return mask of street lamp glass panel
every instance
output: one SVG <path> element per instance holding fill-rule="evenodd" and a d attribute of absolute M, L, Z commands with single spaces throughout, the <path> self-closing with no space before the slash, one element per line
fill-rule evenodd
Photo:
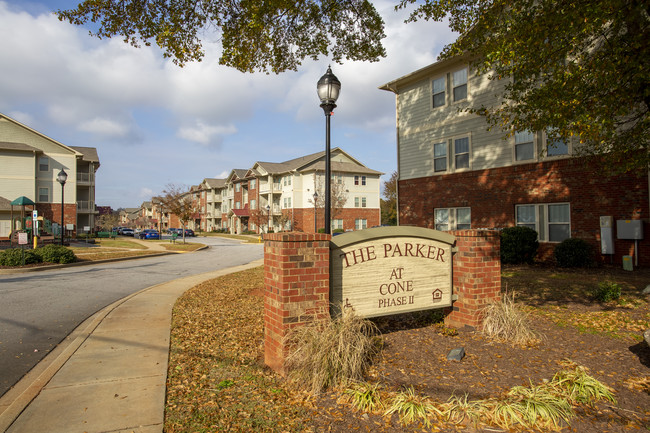
<path fill-rule="evenodd" d="M 62 185 L 66 183 L 68 175 L 67 174 L 62 168 L 61 170 L 57 176 L 57 181 Z"/>
<path fill-rule="evenodd" d="M 324 104 L 334 104 L 337 100 L 339 96 L 341 85 L 340 81 L 337 78 L 332 72 L 329 66 L 326 74 L 322 76 L 318 82 L 317 89 L 320 101 Z"/>

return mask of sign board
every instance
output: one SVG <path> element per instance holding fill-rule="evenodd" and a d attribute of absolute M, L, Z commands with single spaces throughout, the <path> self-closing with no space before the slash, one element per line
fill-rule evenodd
<path fill-rule="evenodd" d="M 84 226 L 84 231 L 86 232 L 90 232 L 90 226 Z"/>
<path fill-rule="evenodd" d="M 66 230 L 70 231 L 74 230 L 74 224 L 66 224 Z"/>
<path fill-rule="evenodd" d="M 33 210 L 32 215 L 32 219 L 35 220 L 38 218 L 38 212 L 37 210 Z"/>
<path fill-rule="evenodd" d="M 353 308 L 357 314 L 363 317 L 374 317 L 451 306 L 452 302 L 452 257 L 454 250 L 455 238 L 447 233 L 418 227 L 381 227 L 347 233 L 332 238 L 330 249 L 330 301 L 333 305 Z"/>
<path fill-rule="evenodd" d="M 28 234 L 25 232 L 20 232 L 22 233 L 18 233 L 18 244 L 21 245 L 26 245 L 28 242 Z"/>

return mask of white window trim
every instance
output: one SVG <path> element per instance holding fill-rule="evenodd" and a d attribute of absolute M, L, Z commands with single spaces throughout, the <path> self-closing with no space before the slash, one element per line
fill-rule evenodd
<path fill-rule="evenodd" d="M 464 103 L 471 100 L 470 77 L 470 69 L 468 63 L 462 67 L 456 68 L 449 72 L 448 77 L 448 101 L 450 101 L 449 105 L 451 106 L 459 104 Z M 453 73 L 461 70 L 466 68 L 467 72 L 466 93 L 466 98 L 454 102 L 453 92 L 455 87 L 453 80 Z"/>
<path fill-rule="evenodd" d="M 47 187 L 39 187 L 38 190 L 38 202 L 42 203 L 46 202 L 50 202 L 50 189 Z M 46 190 L 47 194 L 47 200 L 44 200 L 46 201 L 41 200 L 41 196 L 40 191 L 42 189 Z"/>
<path fill-rule="evenodd" d="M 448 166 L 449 172 L 460 172 L 471 171 L 472 169 L 473 152 L 472 137 L 471 132 L 466 134 L 457 135 L 452 137 L 447 140 L 448 146 Z M 464 168 L 457 168 L 456 165 L 455 140 L 464 138 L 468 138 L 469 143 L 468 146 L 468 167 Z"/>
<path fill-rule="evenodd" d="M 37 161 L 38 167 L 38 171 L 42 173 L 49 172 L 50 170 L 50 157 L 48 156 L 40 156 Z M 41 158 L 45 158 L 47 161 L 47 166 L 45 170 L 41 170 Z"/>
<path fill-rule="evenodd" d="M 571 137 L 567 140 L 567 154 L 555 155 L 548 156 L 548 145 L 549 145 L 547 133 L 546 131 L 542 131 L 542 141 L 543 155 L 544 159 L 551 159 L 549 160 L 566 158 L 571 156 L 573 152 L 573 148 L 572 143 L 573 141 Z"/>
<path fill-rule="evenodd" d="M 435 141 L 432 145 L 433 173 L 436 174 L 448 174 L 450 169 L 449 164 L 449 139 L 444 139 L 439 141 Z M 435 144 L 444 144 L 446 152 L 445 155 L 445 170 L 440 171 L 436 171 L 435 166 L 435 162 L 436 158 L 435 153 Z M 441 158 L 443 157 L 438 157 Z"/>
<path fill-rule="evenodd" d="M 539 147 L 539 135 L 537 132 L 533 132 L 533 158 L 525 160 L 518 161 L 516 158 L 516 146 L 517 146 L 515 134 L 514 132 L 511 138 L 512 148 L 512 160 L 513 164 L 525 164 L 535 162 L 537 162 L 539 158 L 538 145 Z"/>
<path fill-rule="evenodd" d="M 458 225 L 457 216 L 457 211 L 460 209 L 470 209 L 470 228 L 463 228 L 459 230 L 469 230 L 470 230 L 472 226 L 471 213 L 471 207 L 467 206 L 462 206 L 460 207 L 438 208 L 434 208 L 434 229 L 437 230 L 435 221 L 435 217 L 436 211 L 443 210 L 448 210 L 449 214 L 448 226 L 449 225 L 448 231 L 454 230 L 458 230 L 457 225 Z"/>
<path fill-rule="evenodd" d="M 429 94 L 430 104 L 430 109 L 433 110 L 441 109 L 449 105 L 449 96 L 448 98 L 449 90 L 449 81 L 448 74 L 443 74 L 431 77 L 430 82 Z M 433 82 L 442 78 L 444 81 L 444 91 L 445 101 L 443 105 L 439 106 L 435 106 L 433 101 L 434 97 L 433 88 Z"/>
<path fill-rule="evenodd" d="M 567 205 L 569 208 L 569 219 L 568 223 L 569 227 L 569 237 L 571 237 L 571 206 L 569 202 L 555 202 L 553 203 L 546 203 L 540 204 L 532 203 L 517 205 L 515 207 L 515 225 L 526 225 L 517 223 L 517 208 L 520 206 L 535 206 L 535 229 L 538 234 L 538 241 L 540 242 L 557 244 L 562 241 L 549 241 L 549 226 L 552 224 L 549 222 L 548 211 L 548 207 L 551 205 Z M 543 230 L 540 230 L 540 224 L 542 224 L 540 220 L 540 215 L 543 217 Z"/>

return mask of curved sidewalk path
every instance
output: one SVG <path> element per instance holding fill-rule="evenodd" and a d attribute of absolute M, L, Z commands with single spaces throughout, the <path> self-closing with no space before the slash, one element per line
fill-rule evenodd
<path fill-rule="evenodd" d="M 12 433 L 46 432 L 50 433 L 99 432 L 163 432 L 164 413 L 172 308 L 177 298 L 190 288 L 204 281 L 262 265 L 261 259 L 248 264 L 188 277 L 150 287 L 120 300 L 98 312 L 83 323 L 20 381 L 0 399 L 0 430 Z"/>

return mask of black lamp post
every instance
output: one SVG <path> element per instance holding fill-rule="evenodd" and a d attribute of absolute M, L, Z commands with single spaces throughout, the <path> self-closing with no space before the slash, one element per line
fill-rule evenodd
<path fill-rule="evenodd" d="M 317 90 L 326 119 L 326 138 L 325 171 L 325 202 L 324 209 L 325 215 L 324 222 L 325 234 L 331 234 L 331 178 L 330 155 L 330 120 L 333 109 L 336 108 L 336 101 L 340 93 L 341 83 L 332 72 L 329 66 L 326 74 L 321 77 L 317 84 Z"/>
<path fill-rule="evenodd" d="M 314 232 L 317 233 L 318 233 L 317 224 L 317 204 L 318 194 L 316 190 L 313 195 L 314 207 Z"/>
<path fill-rule="evenodd" d="M 64 241 L 64 232 L 65 228 L 64 219 L 64 187 L 68 176 L 62 167 L 61 171 L 57 174 L 57 180 L 61 185 L 62 190 L 61 209 L 61 244 L 63 247 Z"/>
<path fill-rule="evenodd" d="M 267 220 L 268 218 L 267 225 L 267 233 L 270 233 L 271 221 L 270 205 L 268 203 L 266 208 L 267 212 Z"/>

